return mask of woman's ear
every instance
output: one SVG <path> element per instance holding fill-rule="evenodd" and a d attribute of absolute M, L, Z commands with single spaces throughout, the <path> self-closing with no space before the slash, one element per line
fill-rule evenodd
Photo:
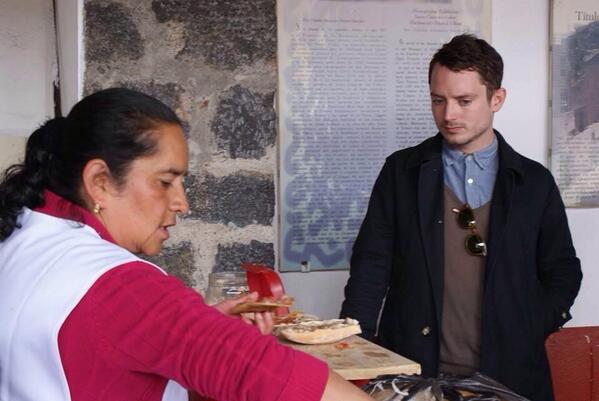
<path fill-rule="evenodd" d="M 114 191 L 109 169 L 104 160 L 100 159 L 92 159 L 85 164 L 82 174 L 82 180 L 84 192 L 84 196 L 89 202 L 90 209 L 103 208 L 108 202 L 109 198 Z"/>

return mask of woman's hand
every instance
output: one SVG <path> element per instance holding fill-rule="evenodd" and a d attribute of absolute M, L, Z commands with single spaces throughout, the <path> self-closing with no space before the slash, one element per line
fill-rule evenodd
<path fill-rule="evenodd" d="M 262 312 L 258 313 L 245 313 L 241 315 L 238 315 L 243 321 L 249 324 L 257 327 L 262 334 L 271 334 L 274 326 L 273 313 L 271 312 Z M 231 315 L 230 312 L 233 307 L 238 304 L 249 301 L 257 301 L 259 297 L 258 292 L 253 292 L 234 299 L 228 299 L 214 305 L 212 306 L 224 314 L 234 316 L 238 316 L 236 315 Z"/>

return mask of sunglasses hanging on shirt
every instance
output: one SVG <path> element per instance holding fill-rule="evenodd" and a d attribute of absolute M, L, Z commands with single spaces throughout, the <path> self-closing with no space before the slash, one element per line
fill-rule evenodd
<path fill-rule="evenodd" d="M 459 209 L 453 208 L 452 211 L 456 213 L 459 226 L 464 229 L 470 230 L 470 234 L 466 237 L 465 246 L 469 254 L 476 256 L 486 256 L 487 252 L 487 248 L 485 243 L 476 226 L 476 221 L 473 210 L 467 202 Z"/>

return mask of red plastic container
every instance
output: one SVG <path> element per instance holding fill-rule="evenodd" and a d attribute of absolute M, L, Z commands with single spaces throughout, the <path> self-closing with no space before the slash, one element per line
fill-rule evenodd
<path fill-rule="evenodd" d="M 276 299 L 280 298 L 285 294 L 282 282 L 277 272 L 265 265 L 249 263 L 242 263 L 241 266 L 246 272 L 248 287 L 251 292 L 255 291 L 259 294 L 260 298 L 267 297 L 271 297 Z M 290 310 L 286 307 L 280 307 L 275 310 L 275 313 L 280 316 L 288 314 Z"/>

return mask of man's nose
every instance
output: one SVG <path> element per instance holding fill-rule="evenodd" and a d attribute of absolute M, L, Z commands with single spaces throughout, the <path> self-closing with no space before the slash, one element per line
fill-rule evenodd
<path fill-rule="evenodd" d="M 458 105 L 453 102 L 447 102 L 445 106 L 444 115 L 444 119 L 447 121 L 451 121 L 455 120 L 458 112 Z"/>

